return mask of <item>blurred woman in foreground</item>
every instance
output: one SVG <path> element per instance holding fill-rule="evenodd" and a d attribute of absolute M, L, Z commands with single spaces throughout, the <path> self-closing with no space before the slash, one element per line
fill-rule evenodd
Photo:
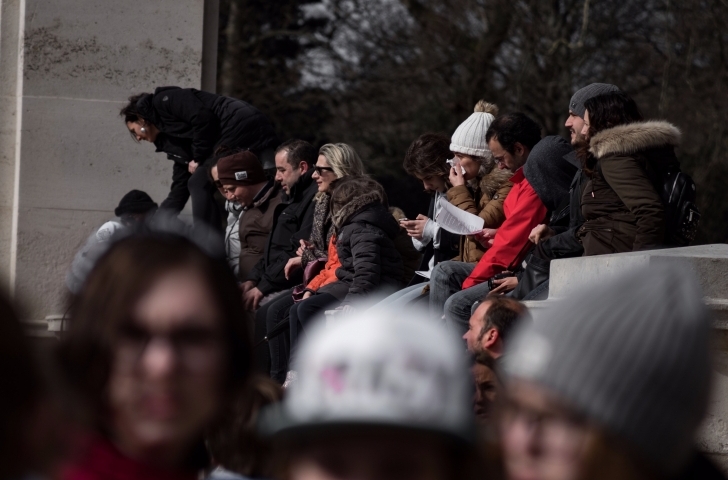
<path fill-rule="evenodd" d="M 167 233 L 148 233 L 131 236 L 116 243 L 96 265 L 74 309 L 71 330 L 58 352 L 65 379 L 76 394 L 92 429 L 82 454 L 64 470 L 64 480 L 117 479 L 195 479 L 207 462 L 202 433 L 221 413 L 224 402 L 246 382 L 249 369 L 249 335 L 242 322 L 243 306 L 234 278 L 223 259 L 211 259 L 188 239 Z"/>

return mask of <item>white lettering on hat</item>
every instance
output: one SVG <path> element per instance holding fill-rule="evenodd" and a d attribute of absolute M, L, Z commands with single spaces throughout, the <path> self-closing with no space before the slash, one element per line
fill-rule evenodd
<path fill-rule="evenodd" d="M 235 179 L 238 181 L 246 180 L 248 177 L 247 171 L 238 171 L 240 172 L 235 172 Z"/>

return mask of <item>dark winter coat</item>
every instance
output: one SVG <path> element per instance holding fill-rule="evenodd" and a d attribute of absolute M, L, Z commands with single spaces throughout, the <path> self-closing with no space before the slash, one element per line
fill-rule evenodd
<path fill-rule="evenodd" d="M 303 281 L 301 268 L 292 273 L 289 279 L 285 279 L 284 268 L 289 259 L 296 256 L 296 252 L 300 245 L 300 240 L 309 238 L 312 230 L 314 207 L 313 199 L 318 187 L 312 180 L 313 168 L 302 176 L 292 189 L 290 197 L 286 197 L 275 209 L 272 231 L 267 242 L 265 253 L 245 279 L 255 282 L 258 289 L 265 295 L 294 287 Z"/>
<path fill-rule="evenodd" d="M 277 183 L 271 180 L 258 195 L 253 204 L 243 212 L 239 222 L 240 251 L 239 256 L 239 278 L 244 281 L 263 256 L 274 221 L 274 216 L 276 209 L 281 202 L 280 187 Z"/>
<path fill-rule="evenodd" d="M 235 99 L 190 88 L 168 87 L 158 87 L 152 95 L 142 97 L 137 105 L 141 116 L 156 126 L 160 132 L 155 142 L 156 150 L 166 152 L 169 158 L 178 162 L 186 163 L 193 160 L 201 164 L 211 157 L 216 147 L 223 145 L 232 148 L 248 149 L 257 155 L 267 148 L 275 148 L 278 142 L 272 125 L 265 115 L 248 103 Z"/>
<path fill-rule="evenodd" d="M 319 291 L 329 293 L 342 300 L 344 304 L 351 304 L 379 290 L 396 290 L 402 287 L 403 269 L 402 259 L 394 243 L 400 227 L 383 202 L 379 192 L 371 192 L 357 198 L 345 206 L 334 219 L 337 231 L 336 246 L 341 266 L 335 271 L 339 282 L 323 287 Z"/>
<path fill-rule="evenodd" d="M 655 187 L 658 175 L 654 172 L 670 165 L 677 165 L 674 147 L 679 144 L 680 132 L 675 126 L 663 121 L 647 121 L 618 126 L 600 132 L 591 139 L 589 152 L 598 160 L 595 170 L 585 187 L 582 198 L 582 212 L 586 223 L 577 231 L 586 255 L 608 254 L 658 248 L 664 244 L 665 230 L 664 205 Z"/>

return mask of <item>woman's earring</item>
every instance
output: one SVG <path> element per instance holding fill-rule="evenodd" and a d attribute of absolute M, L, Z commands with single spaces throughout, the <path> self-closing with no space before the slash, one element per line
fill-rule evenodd
<path fill-rule="evenodd" d="M 146 129 L 145 127 L 141 127 L 140 129 L 141 133 L 146 133 Z"/>

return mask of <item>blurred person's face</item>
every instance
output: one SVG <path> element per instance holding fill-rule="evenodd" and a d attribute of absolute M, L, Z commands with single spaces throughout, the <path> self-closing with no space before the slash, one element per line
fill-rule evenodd
<path fill-rule="evenodd" d="M 327 440 L 309 443 L 304 450 L 292 458 L 289 480 L 444 480 L 452 477 L 448 462 L 447 451 L 442 443 L 435 438 L 428 436 L 395 432 L 364 435 L 352 434 Z"/>
<path fill-rule="evenodd" d="M 301 162 L 295 167 L 290 164 L 287 159 L 288 153 L 285 149 L 276 154 L 275 158 L 276 170 L 275 180 L 280 183 L 286 194 L 290 195 L 293 187 L 298 181 L 300 177 L 308 171 L 308 166 L 305 162 Z"/>
<path fill-rule="evenodd" d="M 206 285 L 196 272 L 183 269 L 167 273 L 154 283 L 133 307 L 130 320 L 121 325 L 116 344 L 113 348 L 114 356 L 109 382 L 108 397 L 111 437 L 121 451 L 130 457 L 165 466 L 179 466 L 191 447 L 217 413 L 222 397 L 225 355 L 220 314 Z"/>
<path fill-rule="evenodd" d="M 431 193 L 439 192 L 444 193 L 447 189 L 447 185 L 444 178 L 441 176 L 435 175 L 431 175 L 426 177 L 416 176 L 422 182 L 426 192 Z"/>
<path fill-rule="evenodd" d="M 456 152 L 454 155 L 456 160 L 455 165 L 459 164 L 463 168 L 465 172 L 463 175 L 466 181 L 477 177 L 481 166 L 478 160 L 472 156 Z"/>
<path fill-rule="evenodd" d="M 492 409 L 498 394 L 502 387 L 494 371 L 488 366 L 476 362 L 472 368 L 472 372 L 475 385 L 474 408 L 476 417 L 481 420 L 487 420 L 491 417 Z"/>
<path fill-rule="evenodd" d="M 499 412 L 500 433 L 503 451 L 504 465 L 508 480 L 574 480 L 581 477 L 588 446 L 593 443 L 597 435 L 597 430 L 559 402 L 544 389 L 532 383 L 515 380 L 509 383 L 504 393 L 505 399 Z"/>
<path fill-rule="evenodd" d="M 514 150 L 513 154 L 505 150 L 495 136 L 488 143 L 490 149 L 499 168 L 502 169 L 506 168 L 512 172 L 515 172 L 524 165 L 528 157 L 529 150 L 519 143 L 514 144 Z"/>
<path fill-rule="evenodd" d="M 223 185 L 223 189 L 226 194 L 226 199 L 228 194 L 231 195 L 232 199 L 244 207 L 249 207 L 253 205 L 255 197 L 262 188 L 256 185 L 241 186 L 229 185 Z"/>
<path fill-rule="evenodd" d="M 576 145 L 578 143 L 583 140 L 582 131 L 584 124 L 584 119 L 579 116 L 570 110 L 565 125 L 570 131 L 571 143 L 572 145 Z"/>
<path fill-rule="evenodd" d="M 482 336 L 481 333 L 484 324 L 487 311 L 492 302 L 484 301 L 478 305 L 475 311 L 471 316 L 469 320 L 469 328 L 462 337 L 466 342 L 468 351 L 475 354 L 487 351 L 491 347 L 499 340 L 497 328 L 489 328 Z M 497 356 L 491 355 L 495 358 Z"/>
<path fill-rule="evenodd" d="M 312 177 L 317 183 L 319 192 L 328 192 L 331 182 L 337 178 L 337 177 L 333 170 L 330 166 L 325 156 L 319 154 Z"/>
<path fill-rule="evenodd" d="M 217 166 L 213 166 L 211 169 L 211 175 L 214 181 L 215 185 L 226 200 L 233 202 L 235 201 L 235 197 L 234 193 L 230 192 L 227 188 L 220 183 L 219 178 Z"/>
<path fill-rule="evenodd" d="M 590 126 L 589 114 L 587 110 L 585 110 L 582 129 L 581 130 L 581 135 L 584 140 L 589 140 L 590 138 L 589 132 Z"/>

